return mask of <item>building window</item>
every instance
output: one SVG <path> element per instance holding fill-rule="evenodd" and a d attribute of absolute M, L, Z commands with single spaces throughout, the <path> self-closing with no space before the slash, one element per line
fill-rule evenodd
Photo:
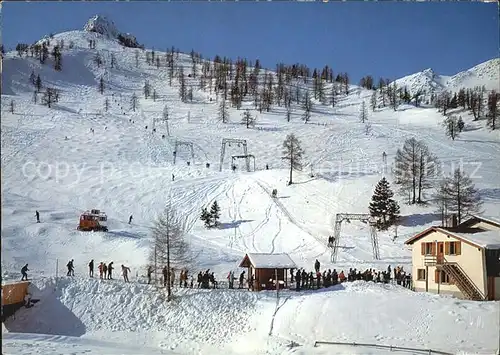
<path fill-rule="evenodd" d="M 451 279 L 447 273 L 442 270 L 441 271 L 437 270 L 435 270 L 435 283 L 446 284 L 454 284 L 453 280 Z"/>
<path fill-rule="evenodd" d="M 457 253 L 457 248 L 458 250 L 457 245 L 459 243 L 455 242 L 450 242 L 450 253 L 448 254 L 452 255 L 456 255 Z"/>
<path fill-rule="evenodd" d="M 425 255 L 430 255 L 434 254 L 432 253 L 433 249 L 432 251 L 433 247 L 432 249 L 433 243 L 431 242 L 427 242 L 429 243 L 425 243 Z"/>
<path fill-rule="evenodd" d="M 453 282 L 452 283 L 451 279 L 447 273 L 443 271 L 441 271 L 441 284 L 452 284 Z"/>
<path fill-rule="evenodd" d="M 425 269 L 418 269 L 417 272 L 417 280 L 422 281 L 423 281 L 427 278 L 426 277 Z"/>
<path fill-rule="evenodd" d="M 459 241 L 456 241 L 452 242 L 446 242 L 445 245 L 445 254 L 448 255 L 461 255 L 461 244 Z"/>

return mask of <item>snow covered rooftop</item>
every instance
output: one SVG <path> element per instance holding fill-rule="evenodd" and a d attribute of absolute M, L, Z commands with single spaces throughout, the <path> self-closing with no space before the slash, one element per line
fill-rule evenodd
<path fill-rule="evenodd" d="M 494 224 L 500 225 L 500 218 L 491 216 L 473 215 L 473 217 L 478 219 L 481 220 Z"/>
<path fill-rule="evenodd" d="M 500 249 L 500 231 L 485 231 L 473 233 L 461 232 L 453 232 L 439 228 L 438 230 L 450 235 L 464 240 L 472 243 L 478 246 L 488 249 Z"/>
<path fill-rule="evenodd" d="M 271 269 L 277 268 L 286 269 L 297 268 L 297 266 L 287 253 L 282 253 L 278 254 L 262 253 L 248 253 L 245 257 L 240 264 L 240 267 L 245 267 L 249 266 L 248 261 L 254 268 Z"/>

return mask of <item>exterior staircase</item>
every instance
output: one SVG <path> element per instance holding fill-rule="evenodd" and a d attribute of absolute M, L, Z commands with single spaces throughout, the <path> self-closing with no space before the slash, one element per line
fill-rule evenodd
<path fill-rule="evenodd" d="M 465 295 L 467 299 L 480 301 L 486 299 L 472 281 L 458 264 L 454 262 L 448 262 L 444 261 L 441 265 L 438 265 L 438 267 L 449 275 L 453 280 L 455 284 L 461 292 Z"/>

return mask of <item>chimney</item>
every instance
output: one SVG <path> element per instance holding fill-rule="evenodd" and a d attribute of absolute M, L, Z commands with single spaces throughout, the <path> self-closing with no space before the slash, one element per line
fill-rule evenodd
<path fill-rule="evenodd" d="M 456 228 L 458 225 L 457 216 L 456 214 L 452 214 L 451 223 L 452 223 L 451 227 L 454 228 Z"/>

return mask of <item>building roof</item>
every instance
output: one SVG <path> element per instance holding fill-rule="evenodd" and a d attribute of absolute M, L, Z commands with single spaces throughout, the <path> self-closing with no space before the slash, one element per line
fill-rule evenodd
<path fill-rule="evenodd" d="M 474 233 L 466 233 L 462 232 L 446 231 L 448 235 L 449 234 L 459 239 L 470 242 L 480 247 L 487 249 L 500 249 L 500 231 L 482 231 Z"/>
<path fill-rule="evenodd" d="M 495 224 L 496 226 L 500 228 L 500 218 L 492 216 L 485 216 L 473 215 L 472 217 L 477 219 L 482 220 L 491 224 Z"/>
<path fill-rule="evenodd" d="M 447 229 L 435 226 L 432 226 L 414 236 L 406 241 L 405 244 L 411 244 L 423 237 L 435 231 L 437 231 L 478 247 L 488 249 L 500 249 L 500 231 L 493 231 L 476 228 L 454 228 L 454 230 Z"/>
<path fill-rule="evenodd" d="M 254 268 L 261 269 L 286 269 L 297 268 L 297 266 L 287 253 L 282 253 L 278 254 L 262 253 L 247 253 L 240 264 L 240 267 L 249 267 L 250 263 Z"/>

